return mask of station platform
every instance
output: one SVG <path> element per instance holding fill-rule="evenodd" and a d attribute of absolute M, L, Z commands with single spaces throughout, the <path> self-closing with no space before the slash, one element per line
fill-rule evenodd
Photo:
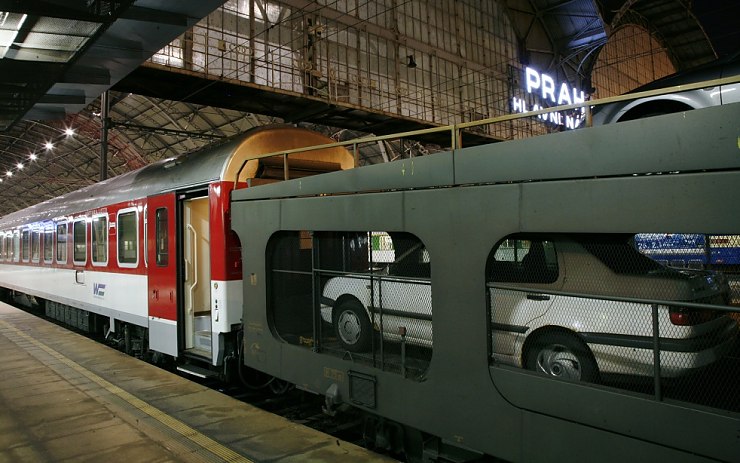
<path fill-rule="evenodd" d="M 393 460 L 272 414 L 139 360 L 8 305 L 0 302 L 0 352 L 3 372 L 0 376 L 0 462 L 136 462 L 141 461 L 154 462 L 380 462 Z"/>

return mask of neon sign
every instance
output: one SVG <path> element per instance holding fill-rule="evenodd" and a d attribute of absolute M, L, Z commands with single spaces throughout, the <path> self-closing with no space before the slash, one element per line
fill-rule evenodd
<path fill-rule="evenodd" d="M 526 66 L 525 73 L 525 89 L 527 94 L 531 95 L 542 103 L 535 102 L 529 107 L 527 99 L 523 98 L 513 97 L 511 103 L 512 111 L 516 113 L 525 113 L 545 109 L 548 102 L 558 106 L 581 103 L 585 102 L 585 95 L 583 91 L 570 86 L 565 82 L 558 83 L 550 76 Z M 568 129 L 575 129 L 582 123 L 584 111 L 582 108 L 570 114 L 558 112 L 552 112 L 535 116 L 543 121 L 562 126 Z"/>

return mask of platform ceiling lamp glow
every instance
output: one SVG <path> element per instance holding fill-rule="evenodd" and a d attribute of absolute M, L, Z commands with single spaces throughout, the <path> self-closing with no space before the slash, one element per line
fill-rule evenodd
<path fill-rule="evenodd" d="M 47 151 L 50 150 L 52 150 L 54 147 L 53 143 L 50 141 L 49 141 L 45 143 L 45 147 Z"/>
<path fill-rule="evenodd" d="M 65 135 L 68 137 L 72 137 L 75 133 L 74 129 L 70 128 L 66 128 L 65 131 Z"/>
<path fill-rule="evenodd" d="M 29 155 L 29 160 L 34 161 L 38 158 L 37 157 L 36 154 L 32 153 L 30 154 Z"/>
<path fill-rule="evenodd" d="M 20 162 L 16 164 L 16 166 L 18 170 L 22 170 L 24 167 L 24 165 Z"/>

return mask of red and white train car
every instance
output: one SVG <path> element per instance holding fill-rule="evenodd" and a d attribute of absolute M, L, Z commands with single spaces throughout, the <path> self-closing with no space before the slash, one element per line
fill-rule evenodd
<path fill-rule="evenodd" d="M 256 129 L 216 147 L 166 160 L 4 216 L 0 220 L 0 288 L 32 296 L 44 305 L 49 316 L 86 331 L 103 330 L 107 338 L 136 353 L 153 352 L 179 358 L 195 358 L 215 366 L 222 365 L 226 356 L 234 352 L 236 334 L 241 326 L 243 306 L 240 242 L 230 229 L 229 198 L 234 186 L 243 187 L 281 180 L 287 172 L 290 178 L 353 167 L 354 158 L 345 148 L 337 147 L 292 154 L 285 170 L 282 156 L 255 160 L 257 155 L 333 142 L 328 137 L 303 129 L 283 126 Z"/>

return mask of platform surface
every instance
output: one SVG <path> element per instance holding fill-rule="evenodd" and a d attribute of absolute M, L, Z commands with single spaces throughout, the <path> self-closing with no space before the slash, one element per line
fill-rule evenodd
<path fill-rule="evenodd" d="M 355 445 L 292 422 L 170 373 L 8 305 L 0 303 L 0 352 L 3 372 L 0 376 L 0 462 L 104 462 L 108 463 L 161 462 L 373 462 L 394 461 Z"/>

